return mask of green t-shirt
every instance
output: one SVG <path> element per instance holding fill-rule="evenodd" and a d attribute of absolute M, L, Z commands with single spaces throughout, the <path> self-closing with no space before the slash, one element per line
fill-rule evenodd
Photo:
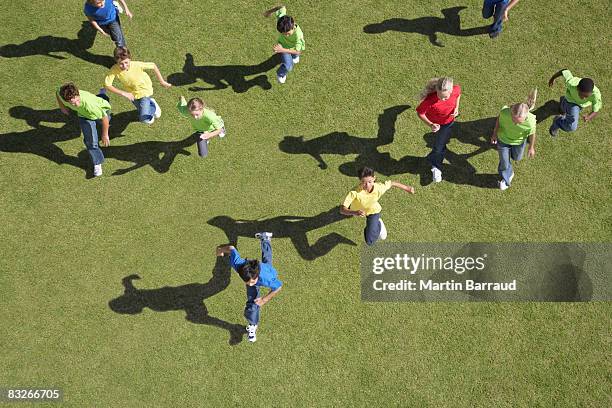
<path fill-rule="evenodd" d="M 293 34 L 289 36 L 286 36 L 282 34 L 278 37 L 278 42 L 283 48 L 290 49 L 298 51 L 305 51 L 305 46 L 304 35 L 299 25 L 295 24 L 295 28 Z M 286 7 L 283 7 L 275 12 L 275 17 L 278 19 L 286 15 Z"/>
<path fill-rule="evenodd" d="M 508 106 L 504 106 L 501 111 L 499 117 L 498 139 L 504 143 L 510 145 L 521 145 L 530 135 L 535 134 L 537 121 L 536 117 L 533 113 L 529 112 L 526 119 L 523 123 L 516 124 L 512 121 L 511 110 Z"/>
<path fill-rule="evenodd" d="M 218 116 L 214 111 L 210 109 L 204 108 L 202 116 L 200 119 L 195 119 L 190 113 L 187 107 L 187 101 L 182 97 L 177 106 L 177 108 L 180 114 L 185 117 L 189 120 L 194 130 L 201 132 L 211 132 L 218 129 L 222 129 L 224 127 L 224 123 L 221 117 Z"/>
<path fill-rule="evenodd" d="M 64 106 L 76 112 L 78 116 L 90 120 L 99 120 L 106 116 L 111 107 L 110 103 L 104 99 L 84 90 L 79 90 L 79 94 L 81 103 L 78 107 L 71 104 L 63 99 L 59 93 L 59 87 L 56 93 L 64 105 Z"/>
<path fill-rule="evenodd" d="M 592 105 L 592 112 L 597 112 L 602 108 L 601 94 L 598 88 L 594 87 L 592 95 L 588 98 L 584 99 L 580 98 L 577 87 L 578 84 L 582 78 L 574 77 L 569 70 L 563 70 L 562 74 L 565 80 L 566 92 L 565 96 L 567 101 L 575 104 L 583 108 L 585 108 Z"/>

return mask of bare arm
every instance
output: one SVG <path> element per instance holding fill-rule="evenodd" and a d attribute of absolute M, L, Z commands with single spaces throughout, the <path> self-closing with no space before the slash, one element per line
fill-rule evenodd
<path fill-rule="evenodd" d="M 268 17 L 274 13 L 279 10 L 283 7 L 284 7 L 283 5 L 279 5 L 265 11 L 264 13 L 264 17 Z"/>
<path fill-rule="evenodd" d="M 216 249 L 216 256 L 224 256 L 225 254 L 229 254 L 234 248 L 234 246 L 230 245 L 226 245 L 222 246 L 218 246 Z"/>
<path fill-rule="evenodd" d="M 106 147 L 110 145 L 109 136 L 109 131 L 110 123 L 108 115 L 105 115 L 102 119 L 102 138 L 101 136 L 102 141 L 102 145 Z"/>
<path fill-rule="evenodd" d="M 554 82 L 558 77 L 562 76 L 562 72 L 566 69 L 562 69 L 556 73 L 550 78 L 549 83 L 548 83 L 550 87 L 552 87 L 554 83 Z"/>
<path fill-rule="evenodd" d="M 56 94 L 56 99 L 59 107 L 61 111 L 64 115 L 69 115 L 69 111 L 66 107 L 61 99 L 57 93 Z"/>
<path fill-rule="evenodd" d="M 110 35 L 108 34 L 103 30 L 102 29 L 94 19 L 88 16 L 87 17 L 93 27 L 100 33 L 105 36 L 109 37 Z"/>
<path fill-rule="evenodd" d="M 391 185 L 394 187 L 399 188 L 409 193 L 415 194 L 415 190 L 414 187 L 402 184 L 402 183 L 391 181 Z"/>
<path fill-rule="evenodd" d="M 105 88 L 109 91 L 116 94 L 126 98 L 131 101 L 135 100 L 134 99 L 134 95 L 132 93 L 123 91 L 111 85 L 106 85 Z"/>
<path fill-rule="evenodd" d="M 268 294 L 261 298 L 256 299 L 255 302 L 257 305 L 262 306 L 267 303 L 275 296 L 279 293 L 282 288 L 282 285 L 281 287 L 275 290 L 269 292 Z"/>
<path fill-rule="evenodd" d="M 127 3 L 126 4 L 125 0 L 119 0 L 122 5 L 127 16 L 131 19 L 133 16 L 133 15 L 129 9 Z"/>
<path fill-rule="evenodd" d="M 453 111 L 453 116 L 455 116 L 455 117 L 459 115 L 459 107 L 461 96 L 460 94 L 457 98 L 456 106 L 454 112 Z"/>
<path fill-rule="evenodd" d="M 497 144 L 498 137 L 497 136 L 498 131 L 499 127 L 499 116 L 496 120 L 495 126 L 491 137 L 491 143 L 493 144 Z"/>
<path fill-rule="evenodd" d="M 211 132 L 203 132 L 200 137 L 200 139 L 204 140 L 211 139 L 219 135 L 222 131 L 222 129 L 217 129 Z"/>
<path fill-rule="evenodd" d="M 535 149 L 536 135 L 535 133 L 531 135 L 530 135 L 528 139 L 529 143 L 528 157 L 533 158 L 535 155 Z"/>
<path fill-rule="evenodd" d="M 342 215 L 351 216 L 359 216 L 364 217 L 365 215 L 365 211 L 361 210 L 355 211 L 351 210 L 348 208 L 344 206 L 341 206 L 340 208 L 340 212 Z"/>
<path fill-rule="evenodd" d="M 599 112 L 591 112 L 591 113 L 587 115 L 583 115 L 583 119 L 586 123 L 587 122 L 593 119 L 597 116 Z"/>
<path fill-rule="evenodd" d="M 172 86 L 170 83 L 166 82 L 162 75 L 161 74 L 156 64 L 154 64 L 153 70 L 159 82 L 162 86 L 166 88 L 170 88 Z"/>
<path fill-rule="evenodd" d="M 517 4 L 519 0 L 512 0 L 508 5 L 504 11 L 504 15 L 503 19 L 504 21 L 508 21 L 509 17 L 508 14 L 511 8 L 512 8 Z"/>
<path fill-rule="evenodd" d="M 283 48 L 280 44 L 275 44 L 273 47 L 273 49 L 275 53 L 286 53 L 294 55 L 301 55 L 301 51 L 294 50 L 290 49 Z"/>

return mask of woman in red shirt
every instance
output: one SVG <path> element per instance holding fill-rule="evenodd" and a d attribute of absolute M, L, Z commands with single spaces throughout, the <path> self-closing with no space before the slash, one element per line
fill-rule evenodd
<path fill-rule="evenodd" d="M 431 152 L 427 157 L 432 166 L 433 180 L 439 183 L 442 179 L 442 174 L 441 170 L 446 150 L 446 146 L 451 136 L 451 132 L 455 118 L 458 114 L 459 104 L 461 93 L 461 88 L 457 85 L 453 85 L 453 79 L 448 77 L 430 79 L 421 94 L 421 101 L 416 110 L 420 119 L 427 124 L 436 135 L 434 146 Z"/>

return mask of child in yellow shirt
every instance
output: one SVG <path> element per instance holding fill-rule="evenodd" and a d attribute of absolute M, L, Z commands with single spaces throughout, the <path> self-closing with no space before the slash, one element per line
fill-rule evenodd
<path fill-rule="evenodd" d="M 146 62 L 132 61 L 130 51 L 126 48 L 119 47 L 115 49 L 114 56 L 116 63 L 110 70 L 105 79 L 105 88 L 109 91 L 124 97 L 134 104 L 138 111 L 139 121 L 148 124 L 152 124 L 156 118 L 161 117 L 161 108 L 152 97 L 153 93 L 153 89 L 151 79 L 145 71 L 148 69 L 153 70 L 160 84 L 167 89 L 173 86 L 163 78 L 156 64 L 151 62 Z M 115 78 L 119 79 L 126 91 L 121 90 L 113 86 Z"/>

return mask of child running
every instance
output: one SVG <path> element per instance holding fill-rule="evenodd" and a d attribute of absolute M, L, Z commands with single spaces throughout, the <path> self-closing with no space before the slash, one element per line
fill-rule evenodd
<path fill-rule="evenodd" d="M 537 89 L 534 89 L 529 95 L 526 102 L 503 107 L 496 122 L 491 139 L 491 143 L 497 146 L 499 158 L 498 172 L 501 178 L 499 182 L 499 187 L 502 191 L 509 188 L 514 177 L 514 173 L 511 160 L 520 161 L 523 156 L 527 140 L 529 140 L 529 144 L 528 157 L 533 158 L 535 154 L 536 128 L 536 117 L 531 111 L 535 105 L 537 94 Z"/>
<path fill-rule="evenodd" d="M 430 79 L 421 94 L 421 101 L 416 110 L 420 119 L 427 124 L 436 135 L 433 148 L 427 158 L 432 167 L 433 178 L 434 182 L 438 182 L 442 181 L 442 165 L 446 151 L 446 146 L 451 136 L 452 128 L 455 119 L 459 113 L 459 103 L 461 95 L 461 88 L 457 85 L 453 85 L 453 79 L 448 77 Z"/>
<path fill-rule="evenodd" d="M 274 52 L 281 55 L 282 59 L 282 63 L 277 71 L 277 81 L 281 84 L 285 84 L 287 73 L 293 69 L 293 65 L 299 63 L 301 54 L 305 49 L 304 35 L 299 25 L 295 24 L 293 17 L 286 15 L 286 7 L 281 5 L 266 11 L 263 16 L 267 17 L 274 14 L 277 19 L 277 31 L 281 34 L 278 38 L 278 43 L 273 46 Z"/>
<path fill-rule="evenodd" d="M 340 209 L 341 214 L 349 216 L 353 216 L 366 217 L 366 226 L 364 230 L 364 237 L 367 245 L 372 245 L 379 239 L 385 240 L 387 236 L 387 230 L 380 216 L 382 209 L 378 201 L 382 195 L 392 187 L 396 187 L 413 194 L 415 193 L 414 187 L 405 185 L 401 183 L 389 180 L 384 183 L 375 183 L 376 178 L 374 172 L 371 168 L 365 167 L 358 171 L 358 175 L 360 183 L 355 190 L 349 192 L 344 201 Z"/>
<path fill-rule="evenodd" d="M 80 90 L 72 83 L 68 83 L 61 86 L 56 93 L 56 97 L 59 108 L 65 115 L 69 115 L 68 108 L 76 112 L 83 135 L 85 145 L 93 163 L 93 173 L 94 177 L 98 177 L 102 175 L 102 164 L 104 161 L 104 156 L 98 144 L 98 136 L 97 125 L 101 124 L 102 140 L 102 146 L 110 146 L 109 138 L 110 112 L 111 106 L 103 88 L 97 96 L 86 91 Z"/>
<path fill-rule="evenodd" d="M 208 153 L 209 140 L 217 136 L 223 138 L 226 133 L 223 120 L 199 98 L 192 98 L 187 102 L 183 96 L 181 96 L 177 105 L 178 110 L 181 115 L 189 119 L 192 127 L 199 136 L 198 145 L 198 153 L 200 157 L 206 157 Z"/>
<path fill-rule="evenodd" d="M 229 245 L 217 247 L 216 254 L 219 256 L 230 255 L 230 264 L 246 284 L 246 290 L 247 300 L 244 312 L 244 315 L 248 323 L 247 330 L 249 342 L 256 342 L 256 333 L 260 318 L 260 308 L 269 302 L 272 298 L 278 294 L 282 287 L 282 282 L 278 279 L 277 272 L 272 265 L 272 249 L 270 240 L 273 234 L 268 232 L 255 233 L 255 237 L 260 240 L 262 255 L 262 261 L 250 259 L 243 259 L 234 246 Z M 261 297 L 260 291 L 260 287 L 266 287 L 271 290 L 265 296 Z"/>
<path fill-rule="evenodd" d="M 119 0 L 123 6 L 123 10 L 117 2 L 113 2 L 109 0 L 87 0 L 84 6 L 84 12 L 91 24 L 98 32 L 107 37 L 110 36 L 115 43 L 116 47 L 126 47 L 125 37 L 122 30 L 119 15 L 124 9 L 127 16 L 131 19 L 133 16 L 124 0 Z"/>
<path fill-rule="evenodd" d="M 566 91 L 565 96 L 561 97 L 560 104 L 562 115 L 555 117 L 549 131 L 552 137 L 557 137 L 560 129 L 567 132 L 577 131 L 581 109 L 592 106 L 592 112 L 587 115 L 583 115 L 583 120 L 587 123 L 597 116 L 602 106 L 601 94 L 591 78 L 579 78 L 572 75 L 571 71 L 564 69 L 554 74 L 549 81 L 549 86 L 552 87 L 556 78 L 563 76 L 565 83 Z"/>
<path fill-rule="evenodd" d="M 105 85 L 106 89 L 129 100 L 135 106 L 138 111 L 139 121 L 148 124 L 152 124 L 156 118 L 161 117 L 161 109 L 157 102 L 152 98 L 153 90 L 151 79 L 145 70 L 153 70 L 160 84 L 166 88 L 170 88 L 172 85 L 164 80 L 156 64 L 151 62 L 132 61 L 131 52 L 126 48 L 120 47 L 115 49 L 114 56 L 116 63 L 110 70 L 105 79 Z M 127 91 L 122 91 L 112 85 L 116 77 Z"/>

